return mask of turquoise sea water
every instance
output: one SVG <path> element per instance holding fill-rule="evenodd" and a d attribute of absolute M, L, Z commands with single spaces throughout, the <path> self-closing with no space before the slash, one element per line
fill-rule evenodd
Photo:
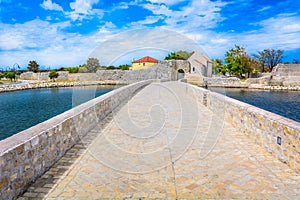
<path fill-rule="evenodd" d="M 224 94 L 229 97 L 239 100 L 263 109 L 280 115 L 294 120 L 300 122 L 300 91 L 272 91 L 252 90 L 232 88 L 220 89 L 215 88 L 211 88 L 211 90 Z"/>
<path fill-rule="evenodd" d="M 21 131 L 31 127 L 66 111 L 77 105 L 104 94 L 114 89 L 114 86 L 84 86 L 86 87 L 64 88 L 47 88 L 27 90 L 4 93 L 0 93 L 0 140 L 1 140 Z"/>

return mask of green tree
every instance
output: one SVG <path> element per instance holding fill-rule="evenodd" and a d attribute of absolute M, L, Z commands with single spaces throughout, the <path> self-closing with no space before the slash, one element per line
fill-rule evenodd
<path fill-rule="evenodd" d="M 130 65 L 126 64 L 125 65 L 121 65 L 118 67 L 122 70 L 129 70 Z"/>
<path fill-rule="evenodd" d="M 16 73 L 14 72 L 5 72 L 4 75 L 4 77 L 10 79 L 11 83 L 13 80 L 16 81 Z"/>
<path fill-rule="evenodd" d="M 58 78 L 59 74 L 59 73 L 55 71 L 51 71 L 48 76 L 49 76 L 50 79 L 54 82 L 55 82 L 55 78 Z"/>
<path fill-rule="evenodd" d="M 171 59 L 178 60 L 187 60 L 193 53 L 192 51 L 191 53 L 186 51 L 180 50 L 181 51 L 173 52 L 172 52 L 165 57 L 165 60 L 173 60 Z"/>
<path fill-rule="evenodd" d="M 268 67 L 269 71 L 273 71 L 271 70 L 279 63 L 281 63 L 284 56 L 284 51 L 279 49 L 278 50 L 272 49 L 265 49 L 262 51 L 258 51 L 258 53 L 253 55 L 253 57 L 259 61 L 261 65 L 263 73 L 265 71 L 265 67 Z"/>
<path fill-rule="evenodd" d="M 3 77 L 4 79 L 4 74 L 2 73 L 0 73 L 0 81 Z"/>
<path fill-rule="evenodd" d="M 112 65 L 109 66 L 105 68 L 108 70 L 114 70 L 118 68 Z"/>
<path fill-rule="evenodd" d="M 59 71 L 68 71 L 70 73 L 78 73 L 79 69 L 79 66 L 75 67 L 66 67 L 68 68 L 63 67 L 58 70 Z"/>
<path fill-rule="evenodd" d="M 38 73 L 39 68 L 39 64 L 34 60 L 30 61 L 29 60 L 28 69 L 30 71 L 32 71 L 36 73 L 37 71 Z"/>
<path fill-rule="evenodd" d="M 216 74 L 221 74 L 225 75 L 225 74 L 227 71 L 225 65 L 223 65 L 223 61 L 220 59 L 212 59 L 213 69 L 213 73 Z"/>
<path fill-rule="evenodd" d="M 237 75 L 242 78 L 243 74 L 247 74 L 249 77 L 249 74 L 256 70 L 259 63 L 254 59 L 248 56 L 246 52 L 245 48 L 235 45 L 235 48 L 233 48 L 226 52 L 225 56 L 225 60 L 226 64 L 225 67 L 228 72 L 233 75 Z"/>
<path fill-rule="evenodd" d="M 77 66 L 79 67 L 78 72 L 81 73 L 87 73 L 88 72 L 87 67 L 87 65 L 85 64 Z"/>
<path fill-rule="evenodd" d="M 87 70 L 87 72 L 96 72 L 99 67 L 100 67 L 99 60 L 96 58 L 88 58 L 86 66 Z"/>

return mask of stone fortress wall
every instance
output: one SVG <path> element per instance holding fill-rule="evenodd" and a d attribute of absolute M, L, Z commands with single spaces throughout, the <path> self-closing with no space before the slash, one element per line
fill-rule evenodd
<path fill-rule="evenodd" d="M 233 125 L 236 129 L 245 134 L 268 152 L 297 172 L 300 172 L 300 123 L 273 113 L 264 110 L 256 107 L 208 90 L 184 83 L 180 83 L 183 91 L 194 98 L 202 104 L 206 105 L 218 118 Z M 278 144 L 278 140 L 280 140 L 281 144 Z"/>
<path fill-rule="evenodd" d="M 39 124 L 1 141 L 0 142 L 0 196 L 4 199 L 14 199 L 20 194 L 35 180 L 40 176 L 65 154 L 65 152 L 78 142 L 85 134 L 93 128 L 103 119 L 117 107 L 130 98 L 138 91 L 153 81 L 147 80 L 119 88 L 74 108 L 46 121 Z"/>
<path fill-rule="evenodd" d="M 271 83 L 278 85 L 287 86 L 299 86 L 300 84 L 300 64 L 278 64 L 273 70 L 272 72 Z"/>
<path fill-rule="evenodd" d="M 68 72 L 60 71 L 57 80 L 63 80 L 86 81 L 108 81 L 109 83 L 122 84 L 128 84 L 144 80 L 153 79 L 170 80 L 177 80 L 178 76 L 178 69 L 183 69 L 186 73 L 190 73 L 190 65 L 188 61 L 182 60 L 168 60 L 164 61 L 160 61 L 156 64 L 149 68 L 144 70 L 99 70 L 95 73 L 76 73 L 72 74 Z M 29 80 L 50 81 L 50 78 L 48 76 L 49 72 L 34 73 L 32 72 L 28 72 L 21 74 L 20 79 Z"/>

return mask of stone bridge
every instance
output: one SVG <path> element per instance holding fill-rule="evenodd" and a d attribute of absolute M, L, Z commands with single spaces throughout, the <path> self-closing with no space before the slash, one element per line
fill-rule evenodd
<path fill-rule="evenodd" d="M 177 199 L 198 198 L 243 199 L 248 198 L 263 199 L 300 199 L 300 175 L 299 144 L 300 127 L 299 123 L 210 91 L 180 82 L 160 82 L 144 81 L 129 86 L 125 86 L 77 107 L 50 120 L 0 142 L 0 199 L 69 199 L 93 199 L 114 198 L 118 199 L 131 198 L 137 199 L 142 198 Z"/>

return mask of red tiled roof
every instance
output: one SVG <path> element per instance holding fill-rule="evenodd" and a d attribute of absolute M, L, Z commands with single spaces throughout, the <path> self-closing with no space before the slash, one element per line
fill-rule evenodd
<path fill-rule="evenodd" d="M 132 62 L 135 63 L 140 63 L 149 62 L 158 63 L 158 60 L 155 59 L 149 56 L 145 56 L 147 57 L 144 57 L 138 60 Z"/>

